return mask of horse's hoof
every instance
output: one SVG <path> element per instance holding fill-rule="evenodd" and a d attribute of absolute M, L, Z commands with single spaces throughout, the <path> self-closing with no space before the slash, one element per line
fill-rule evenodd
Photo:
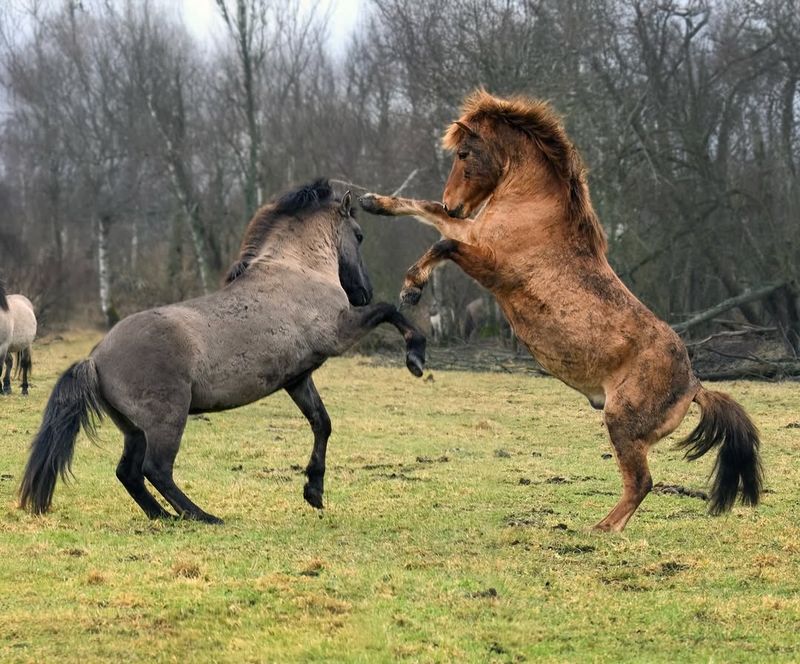
<path fill-rule="evenodd" d="M 225 522 L 222 519 L 202 511 L 196 513 L 184 512 L 176 516 L 177 520 L 186 520 L 197 521 L 212 525 L 221 525 Z M 166 512 L 166 519 L 173 516 Z"/>
<path fill-rule="evenodd" d="M 401 305 L 414 306 L 419 302 L 422 295 L 422 289 L 414 286 L 409 286 L 403 288 L 400 294 L 400 299 Z"/>
<path fill-rule="evenodd" d="M 415 376 L 419 378 L 423 375 L 424 363 L 424 359 L 414 352 L 409 352 L 407 355 L 407 360 L 406 364 L 409 371 Z"/>
<path fill-rule="evenodd" d="M 386 211 L 378 201 L 379 197 L 375 194 L 368 193 L 358 199 L 359 203 L 363 210 L 373 214 L 390 216 L 390 213 Z"/>
<path fill-rule="evenodd" d="M 313 507 L 320 509 L 324 509 L 323 498 L 323 492 L 307 483 L 304 487 L 304 499 Z"/>

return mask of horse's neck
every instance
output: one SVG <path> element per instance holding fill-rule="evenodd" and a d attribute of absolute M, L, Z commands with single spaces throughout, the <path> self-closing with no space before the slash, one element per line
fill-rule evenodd
<path fill-rule="evenodd" d="M 517 245 L 522 237 L 526 247 L 542 247 L 556 243 L 566 242 L 568 237 L 568 218 L 564 203 L 551 193 L 542 191 L 530 191 L 523 188 L 504 187 L 496 189 L 477 220 L 480 228 L 479 234 L 488 238 L 509 238 Z"/>
<path fill-rule="evenodd" d="M 290 269 L 315 272 L 322 275 L 338 277 L 338 254 L 333 241 L 329 238 L 320 236 L 311 238 L 301 236 L 283 237 L 280 241 L 267 244 L 252 262 L 252 266 L 260 265 L 269 272 L 273 269 Z"/>

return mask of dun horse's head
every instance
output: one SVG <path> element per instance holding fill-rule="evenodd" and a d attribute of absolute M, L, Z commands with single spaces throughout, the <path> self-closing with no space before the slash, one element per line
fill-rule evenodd
<path fill-rule="evenodd" d="M 373 289 L 364 262 L 361 250 L 363 235 L 361 228 L 355 220 L 351 195 L 349 191 L 344 194 L 337 208 L 339 236 L 338 241 L 339 277 L 341 285 L 348 297 L 349 302 L 355 306 L 362 306 L 370 303 L 373 295 Z"/>
<path fill-rule="evenodd" d="M 443 193 L 443 203 L 450 216 L 460 218 L 469 217 L 489 197 L 496 187 L 502 174 L 503 164 L 496 150 L 482 138 L 478 130 L 461 121 L 456 121 L 446 136 L 446 146 L 454 150 L 454 161 Z"/>

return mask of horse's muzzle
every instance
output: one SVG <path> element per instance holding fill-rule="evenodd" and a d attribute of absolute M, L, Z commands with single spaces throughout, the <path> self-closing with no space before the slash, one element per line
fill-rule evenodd
<path fill-rule="evenodd" d="M 445 209 L 448 215 L 452 218 L 456 218 L 460 219 L 464 217 L 464 208 L 463 204 L 459 204 L 456 208 L 450 209 L 445 205 Z"/>

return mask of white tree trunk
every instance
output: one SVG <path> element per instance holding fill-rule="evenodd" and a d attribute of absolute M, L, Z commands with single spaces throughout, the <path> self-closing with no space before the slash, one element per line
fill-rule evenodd
<path fill-rule="evenodd" d="M 110 296 L 110 273 L 109 266 L 108 249 L 110 225 L 110 218 L 105 215 L 99 216 L 95 225 L 96 231 L 97 252 L 98 262 L 99 296 L 100 307 L 106 323 L 109 327 L 113 325 Z"/>
<path fill-rule="evenodd" d="M 193 245 L 198 273 L 204 294 L 208 292 L 208 272 L 205 255 L 204 243 L 196 206 L 192 206 L 187 202 L 184 206 L 187 212 L 189 227 Z"/>
<path fill-rule="evenodd" d="M 135 273 L 138 266 L 138 251 L 139 241 L 138 224 L 135 219 L 132 226 L 131 247 L 130 265 L 131 269 L 131 273 Z"/>

